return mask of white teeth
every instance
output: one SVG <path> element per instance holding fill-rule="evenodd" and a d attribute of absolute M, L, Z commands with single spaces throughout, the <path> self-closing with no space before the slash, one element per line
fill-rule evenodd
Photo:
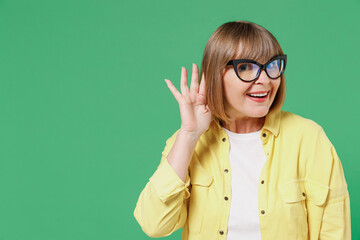
<path fill-rule="evenodd" d="M 248 95 L 256 97 L 263 97 L 267 95 L 267 93 L 262 93 L 264 94 L 248 94 Z"/>

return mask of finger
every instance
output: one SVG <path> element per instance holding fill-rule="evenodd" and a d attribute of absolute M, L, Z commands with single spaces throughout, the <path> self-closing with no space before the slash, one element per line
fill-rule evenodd
<path fill-rule="evenodd" d="M 170 80 L 166 79 L 165 80 L 165 81 L 168 87 L 174 96 L 178 103 L 180 103 L 180 100 L 182 96 L 181 94 L 172 83 Z"/>
<path fill-rule="evenodd" d="M 190 92 L 194 93 L 198 93 L 199 91 L 198 72 L 198 68 L 196 64 L 194 63 L 193 62 L 192 75 L 192 76 L 190 88 Z"/>
<path fill-rule="evenodd" d="M 188 94 L 189 92 L 187 80 L 187 72 L 185 67 L 182 67 L 181 76 L 181 83 L 180 85 L 181 89 L 181 93 L 184 95 Z"/>
<path fill-rule="evenodd" d="M 201 77 L 200 87 L 199 94 L 205 97 L 206 96 L 205 93 L 205 87 L 206 83 L 205 81 L 204 72 Z"/>

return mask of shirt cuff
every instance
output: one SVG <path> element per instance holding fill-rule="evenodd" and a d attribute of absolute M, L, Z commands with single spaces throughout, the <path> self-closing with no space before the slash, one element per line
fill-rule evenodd
<path fill-rule="evenodd" d="M 180 177 L 179 177 L 173 168 L 168 162 L 167 157 L 163 157 L 160 164 L 155 172 L 149 180 L 153 187 L 157 195 L 161 200 L 161 201 L 165 202 L 171 198 L 183 193 L 183 198 L 186 199 L 190 197 L 190 193 L 188 187 L 190 184 L 190 178 L 188 172 L 184 183 Z"/>

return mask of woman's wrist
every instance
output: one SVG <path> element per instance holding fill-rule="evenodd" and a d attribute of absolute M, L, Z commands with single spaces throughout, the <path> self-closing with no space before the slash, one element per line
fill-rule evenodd
<path fill-rule="evenodd" d="M 178 131 L 178 135 L 180 135 L 187 140 L 191 142 L 197 142 L 201 135 L 200 133 L 192 132 L 187 131 L 180 128 L 179 133 Z"/>

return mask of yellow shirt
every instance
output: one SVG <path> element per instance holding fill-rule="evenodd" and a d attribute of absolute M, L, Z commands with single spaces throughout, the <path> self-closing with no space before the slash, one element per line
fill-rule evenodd
<path fill-rule="evenodd" d="M 336 240 L 351 240 L 350 200 L 346 182 L 341 162 L 332 144 L 327 137 L 321 126 L 313 121 L 289 112 L 281 110 L 267 114 L 260 136 L 263 143 L 263 149 L 267 159 L 260 175 L 258 194 L 258 211 L 262 240 Z M 182 240 L 205 240 L 226 239 L 231 199 L 231 171 L 229 159 L 229 139 L 219 122 L 213 119 L 208 129 L 199 139 L 190 163 L 185 183 L 180 179 L 167 160 L 167 156 L 175 140 L 178 130 L 167 140 L 159 166 L 141 193 L 135 208 L 134 215 L 144 232 L 151 237 L 162 237 L 167 236 L 178 229 L 183 227 Z"/>

